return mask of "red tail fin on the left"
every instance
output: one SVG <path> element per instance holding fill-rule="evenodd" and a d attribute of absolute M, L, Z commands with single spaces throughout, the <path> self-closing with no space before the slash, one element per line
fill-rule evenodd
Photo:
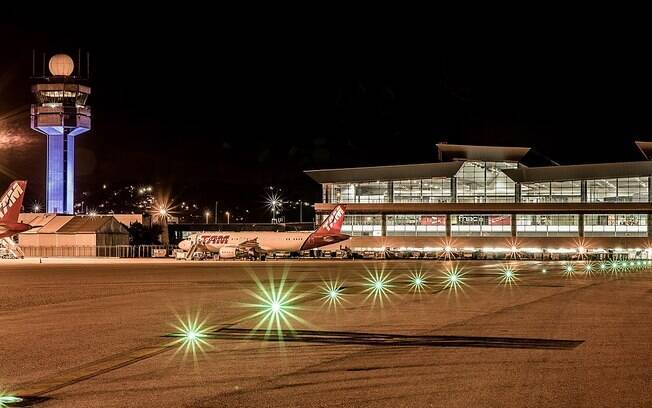
<path fill-rule="evenodd" d="M 11 223 L 17 223 L 19 215 L 22 205 L 27 183 L 26 181 L 17 180 L 12 182 L 8 189 L 0 199 L 0 222 Z"/>

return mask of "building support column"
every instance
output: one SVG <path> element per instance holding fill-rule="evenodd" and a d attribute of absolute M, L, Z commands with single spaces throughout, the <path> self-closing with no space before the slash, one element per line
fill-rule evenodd
<path fill-rule="evenodd" d="M 451 202 L 455 203 L 456 201 L 457 203 L 456 195 L 457 197 L 456 184 L 456 179 L 455 177 L 451 177 Z"/>
<path fill-rule="evenodd" d="M 647 235 L 648 237 L 652 237 L 652 213 L 648 213 L 647 216 Z"/>
<path fill-rule="evenodd" d="M 388 184 L 388 201 L 389 203 L 393 203 L 393 181 L 389 181 Z M 384 217 L 383 218 L 384 220 Z"/>
<path fill-rule="evenodd" d="M 387 236 L 387 215 L 385 214 L 381 214 L 381 235 L 384 236 L 382 237 Z"/>
<path fill-rule="evenodd" d="M 451 237 L 451 214 L 446 214 L 445 219 L 446 220 L 445 227 L 445 233 L 446 237 Z"/>
<path fill-rule="evenodd" d="M 581 201 L 582 203 L 586 203 L 587 201 L 587 184 L 586 180 L 581 180 L 581 186 L 580 184 L 581 190 Z"/>
<path fill-rule="evenodd" d="M 584 237 L 584 214 L 582 213 L 580 213 L 578 217 L 579 217 L 578 222 L 578 229 L 579 237 Z"/>
<path fill-rule="evenodd" d="M 516 214 L 512 214 L 510 215 L 511 223 L 511 235 L 514 239 L 515 238 L 517 234 Z"/>
<path fill-rule="evenodd" d="M 515 183 L 515 201 L 516 203 L 520 203 L 521 201 L 521 184 L 522 183 L 519 182 Z"/>

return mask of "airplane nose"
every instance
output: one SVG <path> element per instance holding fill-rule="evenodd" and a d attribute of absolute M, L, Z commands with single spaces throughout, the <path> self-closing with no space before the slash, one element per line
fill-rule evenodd
<path fill-rule="evenodd" d="M 191 240 L 184 240 L 179 243 L 179 248 L 184 251 L 189 251 L 192 245 L 190 241 Z"/>

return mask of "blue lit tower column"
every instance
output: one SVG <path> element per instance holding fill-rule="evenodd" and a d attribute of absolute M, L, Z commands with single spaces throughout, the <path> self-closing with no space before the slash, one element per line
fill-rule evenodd
<path fill-rule="evenodd" d="M 57 54 L 50 58 L 48 66 L 50 74 L 36 79 L 36 83 L 32 87 L 32 92 L 35 96 L 36 103 L 31 106 L 31 128 L 47 136 L 46 208 L 48 213 L 60 213 L 73 214 L 75 174 L 75 137 L 91 129 L 91 113 L 90 108 L 86 103 L 91 91 L 89 86 L 82 84 L 82 79 L 77 76 L 71 76 L 75 68 L 73 60 L 66 54 Z"/>

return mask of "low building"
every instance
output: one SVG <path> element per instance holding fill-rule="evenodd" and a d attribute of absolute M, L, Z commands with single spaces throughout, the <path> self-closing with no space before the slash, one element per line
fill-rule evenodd
<path fill-rule="evenodd" d="M 426 164 L 311 170 L 304 172 L 323 187 L 323 202 L 314 206 L 318 215 L 325 216 L 338 204 L 346 204 L 347 210 L 343 232 L 353 236 L 348 245 L 352 250 L 381 250 L 388 249 L 439 252 L 461 252 L 481 254 L 531 254 L 554 258 L 558 254 L 583 255 L 626 254 L 631 257 L 652 255 L 650 236 L 652 204 L 651 188 L 652 162 L 647 160 L 628 162 L 575 165 L 559 165 L 526 147 L 508 147 L 437 144 L 440 161 Z M 636 143 L 645 155 L 652 150 L 652 144 Z"/>
<path fill-rule="evenodd" d="M 103 256 L 113 252 L 109 248 L 129 245 L 129 233 L 126 226 L 118 221 L 114 216 L 81 216 L 46 214 L 37 214 L 25 213 L 20 215 L 19 221 L 34 225 L 34 228 L 18 235 L 18 242 L 26 256 Z"/>

